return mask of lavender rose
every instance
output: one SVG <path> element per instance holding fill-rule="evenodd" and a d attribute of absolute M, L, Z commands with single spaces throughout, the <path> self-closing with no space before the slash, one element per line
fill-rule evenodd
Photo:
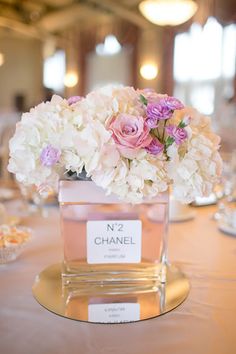
<path fill-rule="evenodd" d="M 185 129 L 180 127 L 178 127 L 174 125 L 170 125 L 165 128 L 166 132 L 169 136 L 173 138 L 176 144 L 179 145 L 187 138 L 187 133 Z"/>
<path fill-rule="evenodd" d="M 58 149 L 53 147 L 54 146 L 48 145 L 42 150 L 42 151 L 40 155 L 40 160 L 43 166 L 50 167 L 57 163 L 59 160 L 61 153 L 62 152 Z"/>
<path fill-rule="evenodd" d="M 156 103 L 156 104 L 160 102 L 163 98 L 167 97 L 167 95 L 165 94 L 160 94 L 156 93 L 154 89 L 150 88 L 146 88 L 144 89 L 138 91 L 138 92 L 145 97 L 149 104 L 150 103 Z"/>
<path fill-rule="evenodd" d="M 112 136 L 120 152 L 124 157 L 133 159 L 137 154 L 140 149 L 147 147 L 150 143 L 152 139 L 149 133 L 150 130 L 143 117 L 139 116 L 135 116 L 127 114 L 119 114 L 118 116 L 113 118 L 108 128 L 112 131 Z"/>
<path fill-rule="evenodd" d="M 154 121 L 155 119 L 156 123 L 156 127 L 157 125 L 159 120 L 163 120 L 171 118 L 173 112 L 172 111 L 162 100 L 158 103 L 148 103 L 147 108 L 147 125 L 149 121 L 149 120 Z"/>
<path fill-rule="evenodd" d="M 157 118 L 153 117 L 149 117 L 146 119 L 146 123 L 149 128 L 152 129 L 156 128 L 158 125 L 159 120 Z"/>
<path fill-rule="evenodd" d="M 161 104 L 167 107 L 171 110 L 173 111 L 175 110 L 179 110 L 184 108 L 184 106 L 179 100 L 174 97 L 170 96 L 166 96 L 168 97 L 163 98 L 160 103 Z"/>
<path fill-rule="evenodd" d="M 72 96 L 68 98 L 67 101 L 69 105 L 72 105 L 76 103 L 82 99 L 82 97 L 80 96 Z"/>
<path fill-rule="evenodd" d="M 148 99 L 147 110 L 147 123 L 150 128 L 151 129 L 156 128 L 158 125 L 159 120 L 165 120 L 170 119 L 172 115 L 174 110 L 179 110 L 184 108 L 183 104 L 177 99 L 175 97 L 167 96 L 163 96 L 161 97 L 156 97 L 156 101 L 153 101 L 153 99 Z"/>
<path fill-rule="evenodd" d="M 158 155 L 160 153 L 164 150 L 164 146 L 157 138 L 153 138 L 153 139 L 150 144 L 146 147 L 146 150 L 150 153 L 154 155 Z"/>

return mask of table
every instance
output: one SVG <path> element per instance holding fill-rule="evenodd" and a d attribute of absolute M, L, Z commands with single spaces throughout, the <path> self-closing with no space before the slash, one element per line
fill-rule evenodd
<path fill-rule="evenodd" d="M 0 266 L 0 282 L 1 286 L 0 295 L 0 354 L 7 354 L 139 354 L 232 354 L 236 353 L 236 238 L 225 235 L 217 230 L 217 224 L 210 218 L 216 207 L 208 207 L 194 208 L 197 214 L 195 219 L 187 222 L 170 224 L 169 245 L 169 257 L 172 262 L 178 264 L 184 273 L 190 278 L 191 284 L 190 294 L 185 302 L 173 311 L 157 318 L 141 322 L 127 324 L 109 325 L 102 325 L 83 323 L 66 319 L 49 312 L 39 305 L 32 296 L 31 289 L 35 276 L 48 265 L 62 261 L 62 251 L 59 226 L 59 214 L 57 208 L 49 207 L 49 216 L 46 220 L 37 215 L 25 219 L 24 224 L 34 229 L 35 236 L 28 248 L 17 261 L 10 264 Z"/>

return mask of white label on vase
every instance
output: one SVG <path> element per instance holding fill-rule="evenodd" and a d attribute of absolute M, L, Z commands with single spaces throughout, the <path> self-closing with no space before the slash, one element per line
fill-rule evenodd
<path fill-rule="evenodd" d="M 138 321 L 140 320 L 140 303 L 110 303 L 108 304 L 88 304 L 88 322 L 109 323 L 118 323 Z"/>
<path fill-rule="evenodd" d="M 142 224 L 140 220 L 110 220 L 104 221 L 87 221 L 87 262 L 90 264 L 119 263 L 139 263 L 141 260 L 142 232 Z"/>

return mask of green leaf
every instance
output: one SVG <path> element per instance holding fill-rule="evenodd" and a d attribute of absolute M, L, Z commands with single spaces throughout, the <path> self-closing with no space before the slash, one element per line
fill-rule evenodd
<path fill-rule="evenodd" d="M 179 128 L 185 128 L 186 126 L 186 125 L 182 119 L 181 121 L 178 125 Z"/>
<path fill-rule="evenodd" d="M 140 99 L 141 103 L 143 103 L 146 107 L 148 103 L 148 102 L 146 98 L 141 94 L 140 95 Z"/>
<path fill-rule="evenodd" d="M 66 174 L 70 177 L 77 174 L 76 173 L 76 172 L 69 170 L 65 172 L 67 173 Z"/>
<path fill-rule="evenodd" d="M 165 143 L 165 147 L 166 149 L 174 143 L 174 138 L 169 136 L 168 136 Z"/>
<path fill-rule="evenodd" d="M 152 186 L 153 182 L 152 180 L 145 180 L 145 184 L 149 186 Z"/>

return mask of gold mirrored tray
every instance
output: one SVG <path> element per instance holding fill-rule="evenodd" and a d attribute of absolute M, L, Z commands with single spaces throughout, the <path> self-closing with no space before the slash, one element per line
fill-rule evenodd
<path fill-rule="evenodd" d="M 140 292 L 137 293 L 107 294 L 102 291 L 100 286 L 97 291 L 88 291 L 88 293 L 63 288 L 61 280 L 61 264 L 56 264 L 48 267 L 41 272 L 36 278 L 33 287 L 33 294 L 36 300 L 46 309 L 56 314 L 70 319 L 94 323 L 116 323 L 133 322 L 145 320 L 159 316 L 174 309 L 182 303 L 188 295 L 190 288 L 189 282 L 185 275 L 174 265 L 167 266 L 167 283 L 159 285 L 158 290 L 144 293 Z"/>

